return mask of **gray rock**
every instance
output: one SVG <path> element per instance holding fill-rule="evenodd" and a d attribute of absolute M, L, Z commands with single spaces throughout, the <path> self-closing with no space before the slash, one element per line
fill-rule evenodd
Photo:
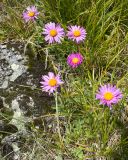
<path fill-rule="evenodd" d="M 5 44 L 2 45 L 0 45 L 0 59 L 1 63 L 0 70 L 0 88 L 3 88 L 4 89 L 8 87 L 8 85 L 9 81 L 13 82 L 20 76 L 27 71 L 27 66 L 24 65 L 26 61 L 27 58 L 23 57 L 18 51 L 17 52 L 13 46 L 11 49 L 7 49 L 7 45 Z"/>

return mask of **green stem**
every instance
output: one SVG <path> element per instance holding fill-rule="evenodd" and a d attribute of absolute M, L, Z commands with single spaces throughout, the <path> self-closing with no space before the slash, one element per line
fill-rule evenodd
<path fill-rule="evenodd" d="M 56 90 L 55 95 L 56 109 L 56 115 L 57 125 L 57 129 L 60 141 L 62 146 L 63 146 L 63 143 L 61 135 L 60 128 L 59 116 L 58 103 L 57 91 Z"/>

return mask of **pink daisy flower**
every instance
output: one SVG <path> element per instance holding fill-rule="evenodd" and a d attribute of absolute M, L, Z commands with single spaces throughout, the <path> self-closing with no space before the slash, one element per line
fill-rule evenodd
<path fill-rule="evenodd" d="M 64 31 L 63 27 L 62 29 L 61 26 L 58 24 L 57 24 L 50 22 L 51 23 L 47 23 L 44 28 L 43 31 L 44 36 L 45 34 L 45 41 L 48 41 L 49 44 L 57 42 L 57 43 L 61 43 L 61 41 L 63 38 L 65 34 Z"/>
<path fill-rule="evenodd" d="M 70 54 L 67 58 L 67 62 L 69 66 L 73 68 L 77 68 L 83 61 L 83 56 L 79 53 L 74 53 Z"/>
<path fill-rule="evenodd" d="M 117 87 L 110 84 L 106 84 L 108 85 L 101 86 L 99 89 L 98 93 L 96 95 L 96 99 L 100 100 L 100 104 L 106 105 L 110 107 L 113 105 L 111 104 L 117 104 L 120 99 L 122 99 L 122 94 L 120 90 L 116 88 Z"/>
<path fill-rule="evenodd" d="M 49 72 L 48 75 L 46 75 L 42 76 L 42 81 L 40 83 L 42 84 L 41 88 L 42 86 L 42 91 L 49 92 L 49 93 L 53 93 L 60 85 L 64 83 L 61 79 L 59 74 L 55 75 L 53 74 L 55 73 Z"/>
<path fill-rule="evenodd" d="M 26 22 L 31 21 L 29 20 L 35 21 L 33 20 L 37 19 L 37 17 L 39 13 L 37 10 L 38 9 L 34 6 L 30 6 L 28 7 L 27 7 L 26 11 L 23 12 L 23 18 L 25 21 Z"/>
<path fill-rule="evenodd" d="M 79 43 L 85 40 L 86 36 L 86 34 L 87 34 L 85 29 L 82 27 L 76 25 L 74 26 L 69 26 L 68 28 L 68 32 L 67 33 L 68 39 L 70 39 L 74 41 L 76 41 L 76 43 Z"/>

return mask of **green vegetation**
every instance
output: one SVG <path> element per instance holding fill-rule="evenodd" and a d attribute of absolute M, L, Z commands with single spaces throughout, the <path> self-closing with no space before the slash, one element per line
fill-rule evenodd
<path fill-rule="evenodd" d="M 29 127 L 31 128 L 30 135 L 24 141 L 24 145 L 21 150 L 23 153 L 23 159 L 28 160 L 32 159 L 35 160 L 53 160 L 51 159 L 61 160 L 65 157 L 73 160 L 98 160 L 102 159 L 107 160 L 128 160 L 128 113 L 127 109 L 128 85 L 128 6 L 128 0 L 27 0 L 3 0 L 2 5 L 1 17 L 2 21 L 0 27 L 0 40 L 1 42 L 12 39 L 25 43 L 24 52 L 25 53 L 27 47 L 32 47 L 37 55 L 38 53 L 43 60 L 45 55 L 47 60 L 42 62 L 49 65 L 47 66 L 57 73 L 59 68 L 65 82 L 61 89 L 61 93 L 59 93 L 56 101 L 59 112 L 59 130 L 61 135 L 58 136 L 58 132 L 49 132 L 44 129 L 37 129 L 32 123 Z M 52 22 L 60 23 L 65 30 L 68 25 L 79 25 L 84 27 L 88 33 L 85 42 L 78 45 L 66 39 L 60 44 L 47 45 L 41 33 L 45 23 Z M 123 92 L 123 98 L 117 105 L 113 105 L 112 110 L 105 106 L 99 105 L 99 101 L 95 99 L 96 92 L 101 84 L 105 84 L 107 83 L 115 84 Z M 68 67 L 66 62 L 66 58 L 70 53 L 79 51 L 84 57 L 84 63 L 75 70 Z M 40 14 L 36 22 L 25 23 L 22 18 L 22 13 L 27 7 L 32 5 L 36 5 Z M 56 108 L 55 104 L 52 105 L 53 109 Z M 50 114 L 42 116 L 50 116 Z"/>

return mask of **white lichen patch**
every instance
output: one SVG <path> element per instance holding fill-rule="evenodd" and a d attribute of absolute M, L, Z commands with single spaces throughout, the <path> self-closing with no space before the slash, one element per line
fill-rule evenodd
<path fill-rule="evenodd" d="M 18 129 L 18 131 L 26 129 L 25 128 L 24 123 L 25 125 L 25 120 L 22 112 L 20 108 L 19 109 L 19 104 L 17 100 L 15 98 L 12 102 L 12 109 L 14 112 L 14 114 L 12 120 L 10 121 L 10 125 L 11 124 L 15 125 Z"/>

